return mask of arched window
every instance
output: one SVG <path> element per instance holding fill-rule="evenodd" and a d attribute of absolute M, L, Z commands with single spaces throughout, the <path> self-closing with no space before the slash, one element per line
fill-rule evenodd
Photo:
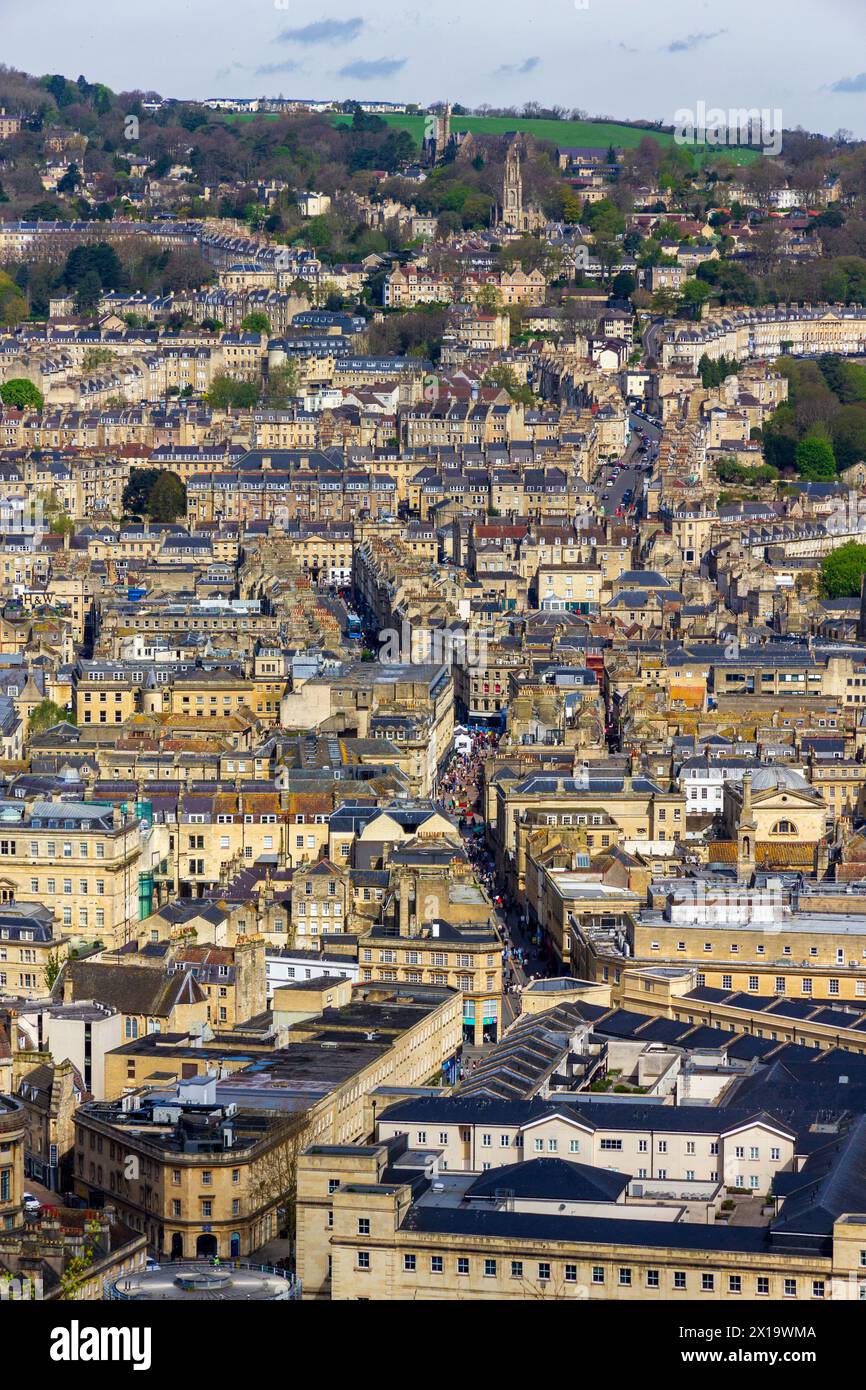
<path fill-rule="evenodd" d="M 794 823 L 786 819 L 781 819 L 772 829 L 771 834 L 776 835 L 797 835 L 797 828 Z"/>

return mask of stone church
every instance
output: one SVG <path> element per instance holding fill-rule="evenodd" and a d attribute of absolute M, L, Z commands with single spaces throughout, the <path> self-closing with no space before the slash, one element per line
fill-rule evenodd
<path fill-rule="evenodd" d="M 545 226 L 547 220 L 542 211 L 532 204 L 524 205 L 520 144 L 516 138 L 510 145 L 506 159 L 501 206 L 499 210 L 498 226 L 520 233 L 529 233 L 540 230 Z"/>

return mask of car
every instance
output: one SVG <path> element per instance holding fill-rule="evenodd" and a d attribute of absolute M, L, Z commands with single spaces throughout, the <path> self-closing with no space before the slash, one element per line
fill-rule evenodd
<path fill-rule="evenodd" d="M 161 1265 L 153 1257 L 147 1257 L 145 1267 L 147 1272 L 156 1272 L 161 1269 Z"/>
<path fill-rule="evenodd" d="M 609 491 L 604 491 L 601 496 L 601 502 L 605 502 L 609 499 L 610 495 Z"/>
<path fill-rule="evenodd" d="M 24 1191 L 22 1199 L 24 1210 L 29 1214 L 36 1214 L 40 1211 L 42 1204 L 32 1193 Z"/>

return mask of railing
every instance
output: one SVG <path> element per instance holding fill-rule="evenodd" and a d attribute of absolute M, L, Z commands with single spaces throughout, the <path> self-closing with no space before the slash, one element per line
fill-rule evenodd
<path fill-rule="evenodd" d="M 184 1271 L 203 1276 L 212 1275 L 216 1278 L 231 1271 L 246 1271 L 276 1277 L 286 1281 L 289 1287 L 288 1299 L 301 1299 L 302 1287 L 295 1274 L 276 1266 L 254 1263 L 246 1259 L 222 1259 L 215 1265 L 212 1259 L 188 1259 L 177 1261 L 158 1261 L 158 1268 L 150 1270 L 144 1267 L 130 1271 L 116 1278 L 106 1277 L 103 1282 L 103 1295 L 106 1300 L 133 1301 L 137 1295 L 123 1292 L 120 1286 L 128 1280 L 152 1273 Z"/>

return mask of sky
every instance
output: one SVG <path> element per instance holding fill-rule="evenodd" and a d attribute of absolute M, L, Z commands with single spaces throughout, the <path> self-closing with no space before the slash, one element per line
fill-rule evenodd
<path fill-rule="evenodd" d="M 116 90 L 144 89 L 179 98 L 274 95 L 429 102 L 447 99 L 470 106 L 538 103 L 579 108 L 592 115 L 672 121 L 676 111 L 699 106 L 781 111 L 782 124 L 831 134 L 841 127 L 866 140 L 866 0 L 621 0 L 368 0 L 143 0 L 137 4 L 103 0 L 3 0 L 2 62 L 35 74 L 55 72 L 103 81 Z"/>

